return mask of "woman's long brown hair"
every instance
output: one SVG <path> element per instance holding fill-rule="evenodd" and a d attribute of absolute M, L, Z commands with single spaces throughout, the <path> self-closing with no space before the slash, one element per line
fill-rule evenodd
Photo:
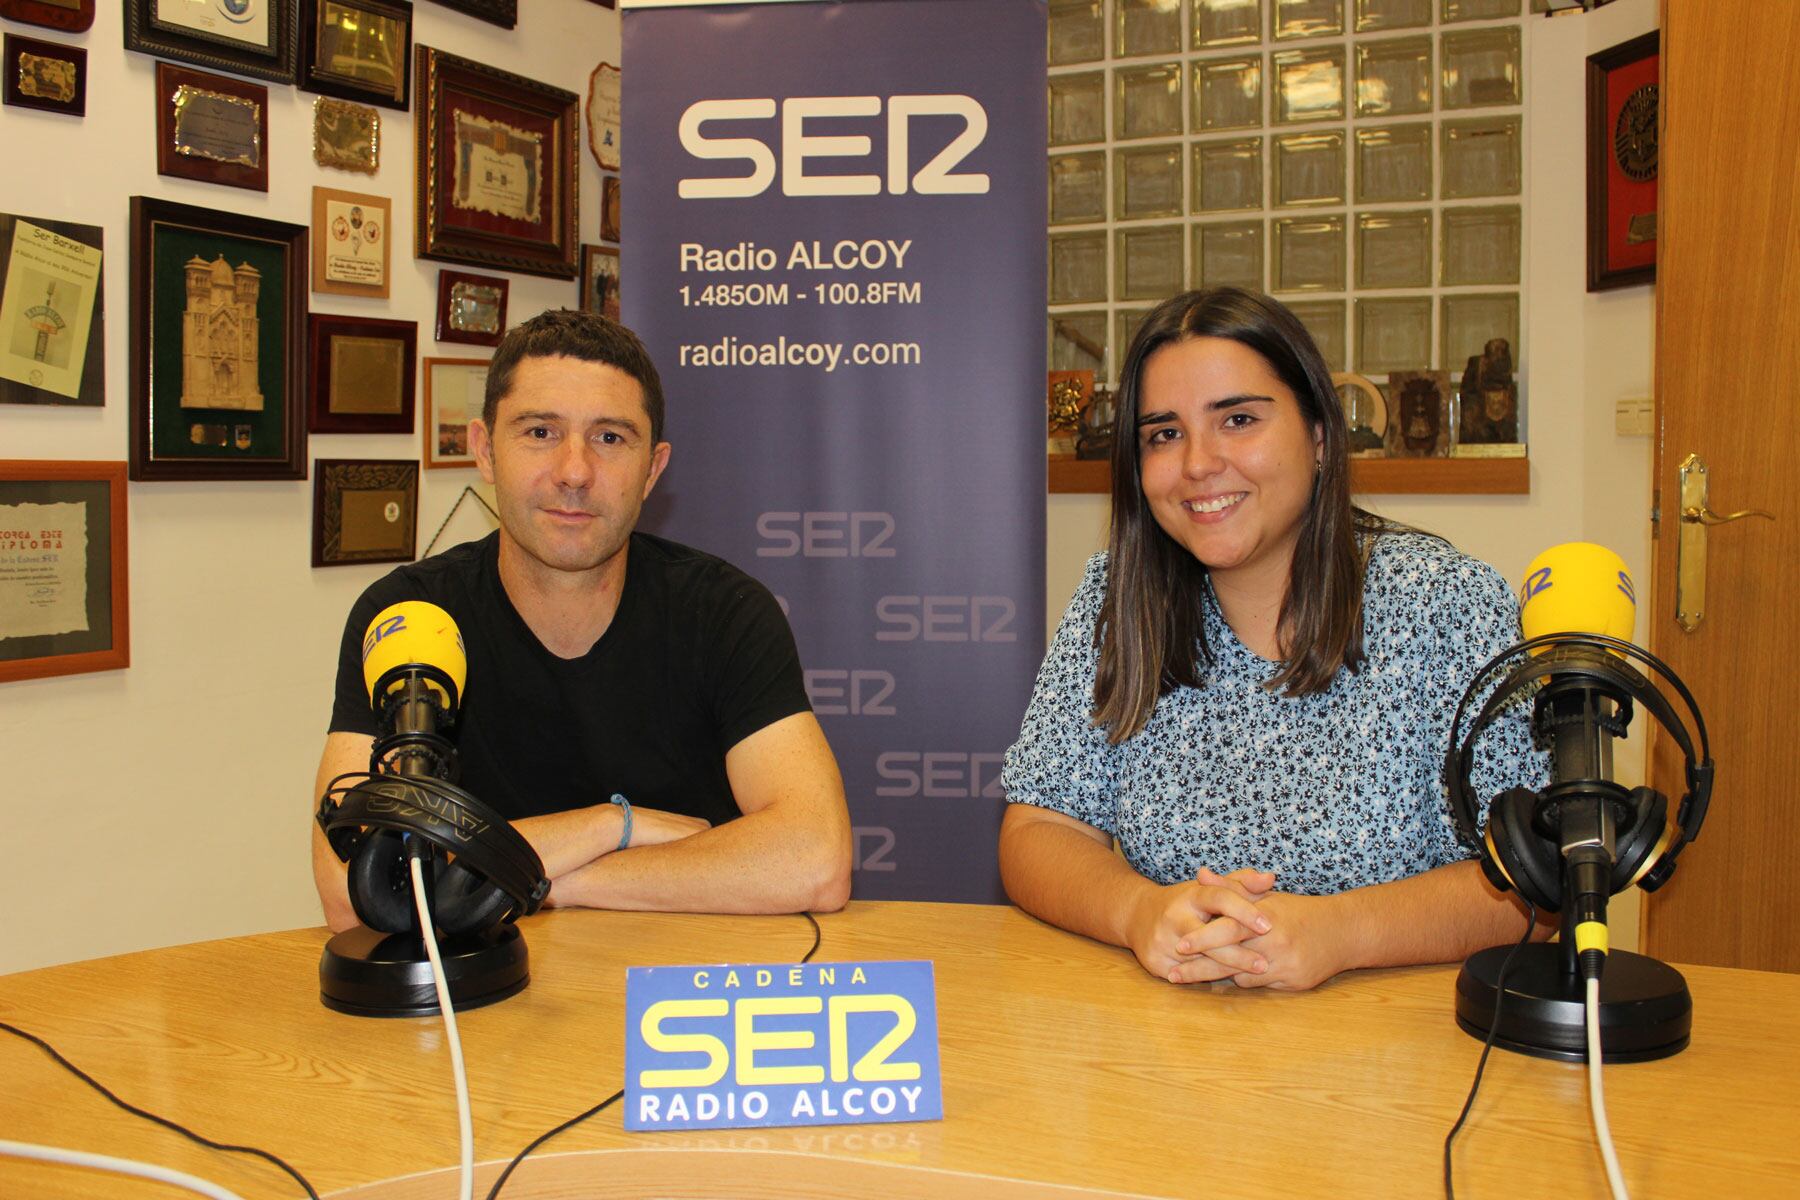
<path fill-rule="evenodd" d="M 1145 363 L 1165 345 L 1198 337 L 1227 337 L 1259 353 L 1294 394 L 1308 426 L 1321 436 L 1322 455 L 1312 499 L 1302 521 L 1277 631 L 1286 660 L 1268 686 L 1294 696 L 1325 691 L 1340 667 L 1362 664 L 1362 561 L 1357 534 L 1382 532 L 1388 525 L 1350 503 L 1347 427 L 1330 374 L 1310 334 L 1290 311 L 1270 297 L 1236 288 L 1220 288 L 1177 295 L 1148 313 L 1135 334 L 1121 370 L 1112 459 L 1112 513 L 1106 597 L 1094 632 L 1099 653 L 1094 695 L 1095 721 L 1115 744 L 1142 730 L 1160 697 L 1179 686 L 1201 687 L 1214 656 L 1203 635 L 1208 591 L 1207 568 L 1162 530 L 1148 507 L 1141 484 L 1137 425 Z"/>

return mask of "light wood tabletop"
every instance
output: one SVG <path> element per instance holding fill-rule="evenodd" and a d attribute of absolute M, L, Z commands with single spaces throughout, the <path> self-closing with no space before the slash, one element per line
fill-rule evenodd
<path fill-rule="evenodd" d="M 823 918 L 818 961 L 930 958 L 935 964 L 945 1119 L 934 1123 L 626 1134 L 617 1105 L 543 1146 L 508 1181 L 503 1197 L 992 1197 L 1001 1200 L 1108 1195 L 1349 1198 L 1441 1195 L 1441 1142 L 1464 1100 L 1481 1047 L 1452 1020 L 1454 966 L 1350 973 L 1306 995 L 1170 985 L 1148 977 L 1128 954 L 1049 927 L 1006 907 L 859 902 Z M 0 1019 L 41 1035 L 128 1100 L 224 1141 L 257 1145 L 287 1158 L 321 1191 L 375 1200 L 454 1196 L 458 1145 L 449 1060 L 439 1019 L 376 1020 L 340 1015 L 319 1004 L 316 968 L 326 931 L 307 929 L 158 950 L 0 977 Z M 531 986 L 508 1001 L 459 1015 L 484 1182 L 531 1139 L 621 1087 L 626 966 L 798 960 L 813 937 L 804 919 L 552 911 L 521 922 L 532 956 Z M 1613 1135 L 1634 1197 L 1800 1196 L 1800 976 L 1693 966 L 1684 970 L 1696 1004 L 1691 1047 L 1668 1060 L 1605 1069 Z M 1605 1196 L 1587 1108 L 1583 1067 L 1495 1052 L 1456 1156 L 1459 1197 Z M 252 1199 L 299 1196 L 297 1185 L 267 1164 L 209 1151 L 113 1108 L 30 1044 L 0 1033 L 0 1137 L 144 1159 L 199 1175 Z M 0 1197 L 186 1196 L 159 1185 L 0 1158 Z"/>

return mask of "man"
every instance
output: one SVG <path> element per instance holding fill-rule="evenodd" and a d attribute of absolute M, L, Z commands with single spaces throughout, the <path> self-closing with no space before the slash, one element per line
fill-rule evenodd
<path fill-rule="evenodd" d="M 457 623 L 468 651 L 468 675 L 456 733 L 464 788 L 508 818 L 536 849 L 553 884 L 548 903 L 589 907 L 727 912 L 783 912 L 839 909 L 848 898 L 852 838 L 839 771 L 805 694 L 792 633 L 770 592 L 718 558 L 633 530 L 642 506 L 669 461 L 659 377 L 643 346 L 629 330 L 595 314 L 563 310 L 543 313 L 508 333 L 491 361 L 482 416 L 468 426 L 472 452 L 496 499 L 501 527 L 494 535 L 394 571 L 368 589 L 350 613 L 341 648 L 334 713 L 314 789 L 314 804 L 336 774 L 366 770 L 376 728 L 361 670 L 361 644 L 370 619 L 392 602 L 422 598 L 444 607 Z M 355 925 L 343 867 L 314 826 L 313 873 L 331 928 Z"/>

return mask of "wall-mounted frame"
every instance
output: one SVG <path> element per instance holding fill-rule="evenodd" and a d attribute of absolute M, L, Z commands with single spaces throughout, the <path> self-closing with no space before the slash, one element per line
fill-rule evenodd
<path fill-rule="evenodd" d="M 621 319 L 620 274 L 621 254 L 617 247 L 583 244 L 582 249 L 582 265 L 579 306 L 583 310 L 599 313 L 616 322 Z"/>
<path fill-rule="evenodd" d="M 319 460 L 315 463 L 312 565 L 316 567 L 411 561 L 415 557 L 420 464 L 406 460 Z"/>
<path fill-rule="evenodd" d="M 481 415 L 489 363 L 484 359 L 460 359 L 427 357 L 423 361 L 425 419 L 423 423 L 424 466 L 428 469 L 474 467 L 476 463 L 468 442 L 468 424 Z"/>
<path fill-rule="evenodd" d="M 590 75 L 587 103 L 587 134 L 590 151 L 603 170 L 620 171 L 622 109 L 621 68 L 602 61 Z"/>
<path fill-rule="evenodd" d="M 313 133 L 313 154 L 315 163 L 325 167 L 371 175 L 378 173 L 380 157 L 380 112 L 373 107 L 328 97 L 322 97 L 314 102 Z"/>
<path fill-rule="evenodd" d="M 479 19 L 510 30 L 517 25 L 518 0 L 436 0 L 440 5 L 475 17 Z"/>
<path fill-rule="evenodd" d="M 296 0 L 234 0 L 230 19 L 210 5 L 183 0 L 125 0 L 125 49 L 212 69 L 289 84 L 296 82 Z"/>
<path fill-rule="evenodd" d="M 417 113 L 416 253 L 419 257 L 559 278 L 573 278 L 577 270 L 576 149 L 580 101 L 574 93 L 421 45 L 416 48 Z"/>
<path fill-rule="evenodd" d="M 306 227 L 139 196 L 131 198 L 130 330 L 131 478 L 135 480 L 301 479 L 305 477 L 306 421 L 303 383 L 308 261 Z"/>
<path fill-rule="evenodd" d="M 105 397 L 102 246 L 101 227 L 0 213 L 0 403 L 101 406 Z"/>
<path fill-rule="evenodd" d="M 263 86 L 159 61 L 156 65 L 157 167 L 159 174 L 268 192 L 268 89 Z"/>
<path fill-rule="evenodd" d="M 410 0 L 303 0 L 300 13 L 301 47 L 298 68 L 299 87 L 310 92 L 402 110 L 409 108 L 413 39 L 413 15 Z"/>
<path fill-rule="evenodd" d="M 84 49 L 6 33 L 0 53 L 0 68 L 4 73 L 4 83 L 0 93 L 7 105 L 36 109 L 77 117 L 84 117 L 87 86 L 87 53 Z"/>
<path fill-rule="evenodd" d="M 125 668 L 130 664 L 126 470 L 123 462 L 37 461 L 0 461 L 0 682 Z"/>
<path fill-rule="evenodd" d="M 1587 108 L 1588 292 L 1652 282 L 1655 278 L 1657 209 L 1659 78 L 1659 33 L 1652 31 L 1587 58 Z"/>
<path fill-rule="evenodd" d="M 417 322 L 315 313 L 308 318 L 309 399 L 307 428 L 314 433 L 411 433 L 414 421 L 417 350 Z"/>
<path fill-rule="evenodd" d="M 390 296 L 392 203 L 389 198 L 314 186 L 311 231 L 312 264 L 311 285 L 315 292 L 342 295 L 353 295 L 384 299 Z"/>
<path fill-rule="evenodd" d="M 503 277 L 444 270 L 439 274 L 435 334 L 439 342 L 489 346 L 497 346 L 505 331 L 511 281 Z"/>
<path fill-rule="evenodd" d="M 0 0 L 0 17 L 72 33 L 84 31 L 91 27 L 95 13 L 95 0 Z"/>
<path fill-rule="evenodd" d="M 603 178 L 600 232 L 600 240 L 615 243 L 620 242 L 621 218 L 621 182 L 619 177 L 610 175 Z"/>

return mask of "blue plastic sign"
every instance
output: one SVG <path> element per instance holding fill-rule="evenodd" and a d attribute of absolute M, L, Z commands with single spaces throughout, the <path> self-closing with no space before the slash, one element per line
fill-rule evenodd
<path fill-rule="evenodd" d="M 626 997 L 625 1129 L 652 1130 L 883 1123 L 943 1118 L 933 965 L 927 961 L 884 962 L 637 967 L 628 969 Z"/>

